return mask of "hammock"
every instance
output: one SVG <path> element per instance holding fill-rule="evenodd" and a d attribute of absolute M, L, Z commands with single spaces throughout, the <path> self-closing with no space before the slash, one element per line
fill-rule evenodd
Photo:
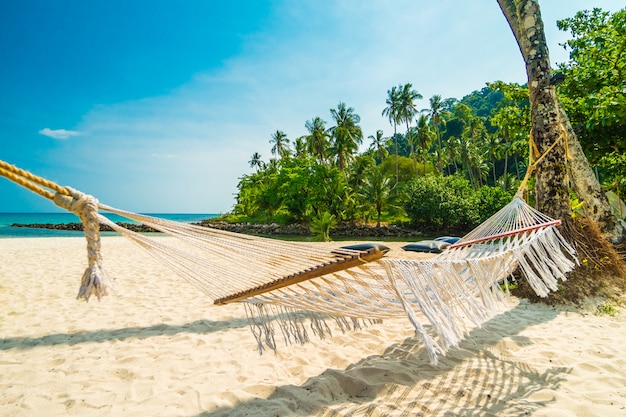
<path fill-rule="evenodd" d="M 102 267 L 100 252 L 99 224 L 106 225 L 137 244 L 207 295 L 212 302 L 219 305 L 235 302 L 243 302 L 260 351 L 266 347 L 276 349 L 277 327 L 286 344 L 308 342 L 310 333 L 322 338 L 330 334 L 333 321 L 341 331 L 352 330 L 389 318 L 407 317 L 423 340 L 433 363 L 437 363 L 437 356 L 460 342 L 471 327 L 478 326 L 506 307 L 504 295 L 508 293 L 508 279 L 518 268 L 537 294 L 544 297 L 558 289 L 558 280 L 564 280 L 577 263 L 575 252 L 556 229 L 560 221 L 549 218 L 525 203 L 519 196 L 474 230 L 442 253 L 428 260 L 409 260 L 386 258 L 378 247 L 364 250 L 340 248 L 331 251 L 322 245 L 283 241 L 241 234 L 190 224 L 176 222 L 120 210 L 98 202 L 95 198 L 70 188 L 60 186 L 0 160 L 0 175 L 53 201 L 59 206 L 78 215 L 83 223 L 88 245 L 88 267 L 83 276 L 78 297 L 87 300 L 93 295 L 99 298 L 107 293 L 108 279 Z M 177 239 L 171 240 L 152 237 L 131 231 L 109 220 L 98 211 L 114 213 L 156 229 Z M 438 337 L 426 330 L 429 324 Z"/>

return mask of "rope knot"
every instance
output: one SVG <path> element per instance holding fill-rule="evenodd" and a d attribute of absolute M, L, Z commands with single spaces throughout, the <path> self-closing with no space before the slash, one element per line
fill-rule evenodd
<path fill-rule="evenodd" d="M 76 299 L 85 299 L 87 302 L 91 295 L 95 295 L 99 300 L 103 295 L 107 295 L 109 284 L 106 274 L 102 268 L 102 261 L 100 253 L 100 226 L 98 210 L 99 203 L 96 198 L 69 187 L 64 187 L 70 195 L 65 195 L 58 192 L 54 195 L 54 201 L 58 206 L 67 210 L 77 215 L 80 219 L 83 225 L 85 236 L 87 240 L 87 251 L 89 264 L 82 278 L 81 286 Z"/>
<path fill-rule="evenodd" d="M 70 187 L 65 187 L 70 194 L 71 195 L 65 195 L 57 192 L 54 196 L 54 201 L 56 205 L 79 216 L 82 220 L 83 217 L 92 217 L 94 211 L 97 213 L 99 201 L 94 197 L 81 192 Z"/>

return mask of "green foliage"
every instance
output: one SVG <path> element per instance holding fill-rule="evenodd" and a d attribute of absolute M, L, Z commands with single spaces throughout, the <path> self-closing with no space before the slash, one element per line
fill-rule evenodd
<path fill-rule="evenodd" d="M 468 180 L 457 176 L 440 177 L 429 175 L 424 177 L 417 178 L 408 183 L 406 191 L 408 200 L 405 204 L 405 210 L 413 224 L 428 228 L 444 228 L 454 230 L 462 230 L 469 229 L 478 224 L 479 216 L 477 208 L 478 204 L 478 198 Z"/>
<path fill-rule="evenodd" d="M 506 190 L 501 187 L 495 187 L 483 186 L 478 190 L 479 208 L 478 214 L 480 219 L 479 223 L 483 222 L 507 204 L 513 199 L 513 195 L 510 191 Z"/>
<path fill-rule="evenodd" d="M 412 223 L 427 229 L 433 229 L 455 231 L 467 231 L 475 227 L 511 201 L 512 195 L 501 188 L 484 186 L 476 191 L 468 180 L 459 176 L 449 176 L 445 177 L 429 175 L 414 180 L 407 184 L 405 210 Z"/>
<path fill-rule="evenodd" d="M 601 304 L 596 306 L 596 310 L 595 315 L 607 315 L 613 317 L 617 316 L 619 313 L 619 308 L 617 304 L 609 300 Z"/>
<path fill-rule="evenodd" d="M 570 32 L 572 38 L 565 43 L 564 47 L 571 52 L 569 62 L 559 64 L 559 68 L 566 76 L 565 81 L 557 87 L 560 97 L 585 152 L 591 163 L 595 164 L 606 154 L 613 152 L 620 154 L 626 153 L 626 135 L 624 135 L 626 120 L 626 8 L 611 14 L 595 7 L 592 11 L 581 11 L 571 18 L 561 20 L 556 23 L 559 29 Z M 615 174 L 608 165 L 606 170 L 612 178 Z"/>
<path fill-rule="evenodd" d="M 495 109 L 500 103 L 504 97 L 504 93 L 497 89 L 492 88 L 492 86 L 488 84 L 479 91 L 474 91 L 460 100 L 461 103 L 472 109 L 472 113 L 476 116 L 483 117 L 490 117 Z"/>
<path fill-rule="evenodd" d="M 315 234 L 315 240 L 327 242 L 331 241 L 330 235 L 330 231 L 336 224 L 335 216 L 327 212 L 323 212 L 313 219 L 311 223 L 311 229 Z"/>
<path fill-rule="evenodd" d="M 391 204 L 393 194 L 389 177 L 385 176 L 381 169 L 378 167 L 371 170 L 365 179 L 360 194 L 364 202 L 375 211 L 377 222 L 377 226 L 380 227 L 382 213 L 386 206 Z"/>
<path fill-rule="evenodd" d="M 413 162 L 410 158 L 403 156 L 398 156 L 399 176 L 399 182 L 407 182 L 415 178 L 416 174 L 415 167 Z M 385 176 L 390 177 L 395 179 L 396 161 L 396 155 L 391 155 L 387 158 L 386 158 L 380 166 Z"/>
<path fill-rule="evenodd" d="M 626 153 L 612 152 L 603 156 L 599 161 L 599 167 L 601 167 L 606 174 L 606 181 L 607 185 L 620 187 L 618 188 L 626 191 Z"/>

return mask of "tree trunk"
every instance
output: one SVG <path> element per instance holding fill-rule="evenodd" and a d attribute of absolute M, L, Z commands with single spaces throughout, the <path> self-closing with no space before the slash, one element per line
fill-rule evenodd
<path fill-rule="evenodd" d="M 569 120 L 558 100 L 554 86 L 550 84 L 552 73 L 538 0 L 497 0 L 511 28 L 526 63 L 531 110 L 531 134 L 541 155 L 561 136 L 562 126 L 566 128 L 568 150 L 571 160 L 566 160 L 564 141 L 560 140 L 547 155 L 537 170 L 536 179 L 536 189 L 538 208 L 552 217 L 563 218 L 571 214 L 568 189 L 568 163 L 574 189 L 580 199 L 585 201 L 584 209 L 587 217 L 597 223 L 603 233 L 607 234 L 613 242 L 626 241 L 626 233 L 612 212 L 608 200 L 588 163 L 575 133 L 571 127 Z"/>
<path fill-rule="evenodd" d="M 609 239 L 614 243 L 626 243 L 626 230 L 620 223 L 612 210 L 607 197 L 592 170 L 566 114 L 561 107 L 561 116 L 568 135 L 568 151 L 571 157 L 570 164 L 572 183 L 575 192 L 580 200 L 585 202 L 583 206 L 586 217 L 597 223 L 602 233 L 609 236 Z"/>
<path fill-rule="evenodd" d="M 531 112 L 531 136 L 535 143 L 540 154 L 544 154 L 561 135 L 559 104 L 554 87 L 550 85 L 551 67 L 538 2 L 531 0 L 497 0 L 513 32 L 526 64 Z M 571 207 L 569 199 L 564 141 L 560 141 L 545 157 L 536 171 L 536 199 L 539 210 L 555 218 L 564 218 L 571 215 Z"/>

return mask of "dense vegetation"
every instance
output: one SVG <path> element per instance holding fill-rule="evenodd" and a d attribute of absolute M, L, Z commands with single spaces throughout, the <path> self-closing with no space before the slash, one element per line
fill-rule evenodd
<path fill-rule="evenodd" d="M 278 129 L 270 138 L 272 157 L 266 163 L 256 151 L 249 162 L 256 172 L 240 178 L 236 204 L 230 217 L 235 221 L 307 222 L 327 234 L 329 225 L 338 222 L 375 222 L 410 223 L 416 226 L 464 231 L 474 227 L 510 200 L 526 170 L 530 124 L 528 90 L 524 85 L 496 81 L 458 100 L 435 95 L 430 98 L 428 109 L 418 109 L 416 103 L 422 97 L 410 82 L 388 89 L 385 105 L 381 102 L 382 115 L 388 119 L 393 133 L 387 137 L 381 129 L 368 136 L 368 149 L 359 153 L 365 139 L 356 110 L 342 102 L 330 110 L 330 123 L 319 116 L 305 122 L 306 135 L 292 139 Z M 557 66 L 566 79 L 556 88 L 587 155 L 603 183 L 618 190 L 626 188 L 626 9 L 610 14 L 598 8 L 558 22 L 559 29 L 571 32 L 572 38 L 563 46 L 570 51 L 570 60 Z"/>

